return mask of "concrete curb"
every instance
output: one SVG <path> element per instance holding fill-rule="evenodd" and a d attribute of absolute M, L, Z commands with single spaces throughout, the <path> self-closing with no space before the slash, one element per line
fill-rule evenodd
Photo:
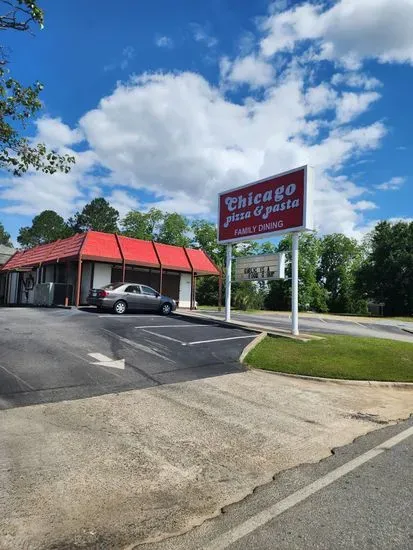
<path fill-rule="evenodd" d="M 239 358 L 240 363 L 243 364 L 244 360 L 250 351 L 251 351 L 267 336 L 267 332 L 263 332 L 260 334 L 245 347 L 241 354 Z"/>
<path fill-rule="evenodd" d="M 253 332 L 266 332 L 268 335 L 287 338 L 304 342 L 307 342 L 311 340 L 320 340 L 324 339 L 323 337 L 307 334 L 300 334 L 300 336 L 294 336 L 288 331 L 281 329 L 277 329 L 267 326 L 241 321 L 232 321 L 228 322 L 218 317 L 190 311 L 180 311 L 174 314 L 177 315 L 181 315 L 185 317 L 197 318 L 212 321 L 223 327 L 240 328 Z"/>
<path fill-rule="evenodd" d="M 358 386 L 389 387 L 397 388 L 400 389 L 413 390 L 413 383 L 403 382 L 379 381 L 357 380 L 339 379 L 331 378 L 315 377 L 307 375 L 301 375 L 268 370 L 252 367 L 246 364 L 246 366 L 253 370 L 269 373 L 275 375 L 287 377 L 295 379 L 306 380 L 323 383 L 331 383 L 339 385 Z"/>

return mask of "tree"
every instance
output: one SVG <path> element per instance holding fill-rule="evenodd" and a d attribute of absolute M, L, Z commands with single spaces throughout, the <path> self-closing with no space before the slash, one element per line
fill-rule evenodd
<path fill-rule="evenodd" d="M 300 235 L 299 244 L 299 309 L 304 310 L 327 311 L 326 294 L 325 290 L 319 285 L 317 278 L 317 270 L 319 265 L 321 249 L 321 241 L 314 233 L 304 233 Z M 280 241 L 278 249 L 280 252 L 285 251 L 287 256 L 288 266 L 287 264 L 286 275 L 288 280 L 271 282 L 268 296 L 266 299 L 266 304 L 271 310 L 283 305 L 288 310 L 291 306 L 291 254 L 292 238 L 289 234 Z"/>
<path fill-rule="evenodd" d="M 20 135 L 18 128 L 25 129 L 28 120 L 40 110 L 42 106 L 39 95 L 44 86 L 39 81 L 30 86 L 25 86 L 11 76 L 8 66 L 9 62 L 6 48 L 0 44 L 0 168 L 7 170 L 18 176 L 30 169 L 39 170 L 51 174 L 57 171 L 70 172 L 70 166 L 75 160 L 73 156 L 65 155 L 60 155 L 54 150 L 48 150 L 44 144 L 32 145 L 30 141 Z M 0 7 L 4 7 L 4 12 L 0 17 L 0 30 L 30 31 L 32 24 L 38 24 L 42 29 L 44 18 L 43 12 L 38 6 L 36 0 L 0 0 Z"/>
<path fill-rule="evenodd" d="M 183 216 L 177 213 L 166 213 L 164 216 L 163 222 L 158 235 L 157 240 L 161 243 L 179 246 L 189 246 L 191 241 L 188 235 L 190 228 L 188 220 Z"/>
<path fill-rule="evenodd" d="M 66 238 L 72 234 L 71 230 L 65 222 L 63 218 L 54 211 L 50 210 L 45 210 L 33 218 L 31 226 L 21 228 L 18 235 L 17 240 L 22 247 L 29 248 L 41 244 L 52 242 L 58 239 Z"/>
<path fill-rule="evenodd" d="M 191 228 L 194 235 L 192 246 L 204 250 L 215 263 L 222 268 L 225 264 L 226 249 L 225 245 L 221 245 L 217 243 L 217 229 L 215 224 L 206 220 L 197 220 L 192 223 Z"/>
<path fill-rule="evenodd" d="M 0 245 L 4 245 L 7 246 L 12 247 L 11 237 L 9 233 L 7 232 L 6 231 L 2 223 L 0 221 Z"/>
<path fill-rule="evenodd" d="M 321 283 L 328 292 L 328 306 L 330 311 L 341 313 L 361 313 L 366 311 L 366 304 L 356 295 L 355 288 L 355 274 L 361 263 L 362 259 L 362 249 L 355 239 L 351 239 L 343 234 L 332 234 L 324 237 L 321 243 L 321 251 L 320 262 L 318 272 L 318 277 Z"/>
<path fill-rule="evenodd" d="M 90 230 L 112 233 L 117 233 L 118 231 L 119 212 L 113 207 L 103 198 L 95 198 L 89 203 L 85 205 L 81 212 L 77 212 L 74 217 L 69 219 L 68 223 L 74 232 L 84 232 Z"/>
<path fill-rule="evenodd" d="M 385 303 L 385 315 L 413 315 L 413 222 L 399 222 L 394 224 L 384 221 L 377 224 L 365 243 L 368 249 L 368 254 L 356 274 L 356 284 L 359 290 L 366 297 L 380 303 Z"/>
<path fill-rule="evenodd" d="M 159 231 L 160 225 L 165 215 L 158 209 L 152 208 L 146 213 L 142 213 L 138 211 L 130 211 L 121 222 L 123 235 L 134 238 L 146 240 L 156 240 Z"/>

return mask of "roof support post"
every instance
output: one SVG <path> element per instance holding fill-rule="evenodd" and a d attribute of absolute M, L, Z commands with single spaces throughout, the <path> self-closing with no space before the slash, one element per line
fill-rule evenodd
<path fill-rule="evenodd" d="M 81 287 L 82 271 L 82 260 L 81 255 L 79 256 L 77 273 L 76 290 L 76 297 L 75 306 L 79 308 L 80 302 Z"/>
<path fill-rule="evenodd" d="M 156 256 L 160 266 L 160 275 L 159 292 L 162 296 L 163 290 L 163 268 L 162 263 L 155 244 L 153 240 L 151 241 L 154 249 Z"/>
<path fill-rule="evenodd" d="M 122 260 L 122 283 L 126 282 L 125 281 L 126 269 L 126 263 L 125 259 L 119 238 L 118 234 L 115 234 L 115 236 L 117 244 Z"/>

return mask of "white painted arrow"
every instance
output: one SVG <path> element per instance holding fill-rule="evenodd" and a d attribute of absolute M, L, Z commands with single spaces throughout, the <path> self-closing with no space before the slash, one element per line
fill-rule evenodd
<path fill-rule="evenodd" d="M 99 362 L 92 362 L 91 364 L 124 370 L 125 368 L 125 359 L 113 360 L 106 356 L 100 353 L 89 353 L 88 355 L 94 359 L 95 359 Z"/>

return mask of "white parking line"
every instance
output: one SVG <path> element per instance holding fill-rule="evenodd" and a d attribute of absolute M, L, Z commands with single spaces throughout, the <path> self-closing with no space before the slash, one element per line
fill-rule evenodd
<path fill-rule="evenodd" d="M 133 327 L 137 329 L 160 328 L 186 328 L 203 326 L 204 327 L 215 327 L 219 325 L 191 324 L 170 324 L 168 325 L 155 325 L 137 326 Z"/>
<path fill-rule="evenodd" d="M 413 426 L 390 439 L 341 466 L 328 473 L 312 483 L 293 493 L 287 497 L 253 516 L 246 521 L 214 539 L 209 545 L 203 546 L 204 550 L 225 550 L 236 542 L 255 531 L 286 511 L 290 509 L 331 484 L 387 450 L 413 435 Z"/>
<path fill-rule="evenodd" d="M 123 337 L 112 331 L 105 329 L 101 329 L 105 332 L 111 335 L 111 336 L 128 345 L 146 353 L 156 356 L 162 359 L 171 363 L 175 364 L 175 361 L 166 356 L 165 356 L 151 348 Z"/>
<path fill-rule="evenodd" d="M 200 341 L 190 342 L 186 345 L 192 346 L 190 345 L 196 345 L 205 343 L 216 342 L 232 340 L 241 339 L 252 338 L 256 338 L 256 333 L 255 335 L 239 336 L 234 337 L 222 338 L 208 340 Z"/>
<path fill-rule="evenodd" d="M 1 370 L 2 369 L 17 380 L 17 381 L 26 386 L 31 390 L 35 390 L 36 389 L 16 374 L 10 371 L 5 367 L 1 365 L 0 366 Z"/>
<path fill-rule="evenodd" d="M 164 338 L 164 339 L 180 343 L 182 345 L 187 345 L 186 342 L 164 335 L 160 334 L 144 329 L 143 328 L 143 332 L 153 335 L 160 338 Z"/>

